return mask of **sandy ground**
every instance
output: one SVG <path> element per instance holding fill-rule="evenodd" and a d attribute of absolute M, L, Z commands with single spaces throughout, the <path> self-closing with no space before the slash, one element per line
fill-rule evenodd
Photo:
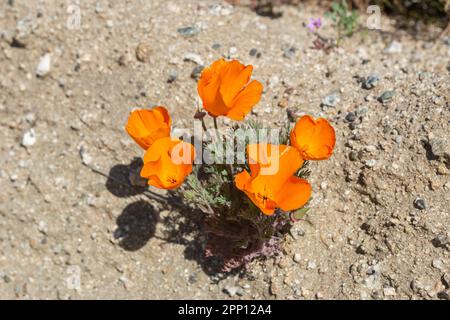
<path fill-rule="evenodd" d="M 2 1 L 0 5 L 0 186 L 0 298 L 39 299 L 131 298 L 144 299 L 191 298 L 306 299 L 448 299 L 450 282 L 449 80 L 450 46 L 442 39 L 429 43 L 394 28 L 394 22 L 383 16 L 383 32 L 374 31 L 343 40 L 342 47 L 328 54 L 311 48 L 314 37 L 303 25 L 309 17 L 323 15 L 323 8 L 282 6 L 280 19 L 261 17 L 245 7 L 232 8 L 219 1 L 80 1 L 81 21 L 78 29 L 72 14 L 78 1 L 33 1 Z M 140 190 L 129 187 L 130 162 L 143 154 L 123 130 L 129 111 L 136 107 L 167 106 L 177 128 L 191 128 L 197 99 L 196 82 L 191 76 L 197 65 L 207 65 L 219 57 L 235 58 L 254 66 L 254 76 L 266 85 L 262 99 L 248 119 L 262 119 L 273 128 L 287 122 L 286 107 L 331 120 L 337 132 L 336 152 L 330 160 L 313 163 L 310 181 L 315 189 L 309 217 L 295 226 L 292 237 L 287 237 L 284 253 L 271 260 L 253 262 L 246 274 L 223 275 L 210 270 L 202 252 L 201 216 L 150 199 Z M 373 89 L 364 89 L 359 80 L 375 73 L 381 79 Z M 51 68 L 36 76 L 39 63 L 49 53 Z M 334 93 L 340 99 L 334 107 L 320 106 L 324 98 Z M 376 99 L 389 89 L 395 92 L 392 100 L 383 104 Z M 194 26 L 195 35 L 183 36 L 177 29 Z M 327 20 L 322 34 L 333 37 L 334 31 Z M 82 161 L 107 176 L 89 169 Z M 261 54 L 248 54 L 254 48 Z"/>

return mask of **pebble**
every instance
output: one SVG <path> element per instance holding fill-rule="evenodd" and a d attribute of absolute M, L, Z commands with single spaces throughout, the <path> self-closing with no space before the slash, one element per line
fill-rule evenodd
<path fill-rule="evenodd" d="M 34 113 L 30 112 L 28 112 L 25 116 L 25 120 L 29 123 L 31 124 L 35 122 L 36 120 L 36 115 Z"/>
<path fill-rule="evenodd" d="M 374 95 L 372 94 L 367 95 L 365 98 L 364 98 L 366 102 L 369 102 L 374 100 Z"/>
<path fill-rule="evenodd" d="M 402 44 L 399 42 L 394 40 L 385 48 L 384 52 L 387 53 L 391 54 L 396 53 L 401 53 L 403 49 Z"/>
<path fill-rule="evenodd" d="M 366 89 L 371 89 L 375 87 L 378 83 L 380 79 L 378 75 L 376 74 L 370 74 L 365 80 L 363 84 L 363 87 Z"/>
<path fill-rule="evenodd" d="M 446 300 L 450 300 L 450 294 L 449 290 L 445 290 L 447 291 L 442 291 L 437 294 L 437 296 L 439 299 Z"/>
<path fill-rule="evenodd" d="M 413 203 L 415 208 L 416 208 L 420 210 L 422 210 L 426 209 L 426 204 L 424 200 L 420 198 L 416 198 Z"/>
<path fill-rule="evenodd" d="M 434 259 L 432 262 L 432 266 L 437 269 L 442 270 L 443 270 L 445 266 L 442 260 L 440 259 Z"/>
<path fill-rule="evenodd" d="M 366 167 L 371 168 L 372 168 L 376 165 L 377 161 L 374 159 L 368 159 L 370 160 L 366 160 L 365 163 Z"/>
<path fill-rule="evenodd" d="M 386 103 L 391 101 L 395 93 L 394 91 L 386 91 L 382 93 L 382 95 L 377 99 L 382 103 Z"/>
<path fill-rule="evenodd" d="M 45 77 L 51 70 L 51 55 L 52 54 L 48 53 L 46 54 L 40 58 L 38 65 L 36 69 L 36 76 L 40 77 L 41 78 Z"/>
<path fill-rule="evenodd" d="M 196 273 L 191 273 L 193 274 L 189 275 L 188 280 L 189 284 L 193 284 L 197 282 L 198 282 L 198 277 Z"/>
<path fill-rule="evenodd" d="M 93 159 L 91 155 L 87 152 L 86 148 L 82 146 L 83 147 L 80 147 L 79 153 L 83 164 L 87 166 L 90 166 L 92 163 Z"/>
<path fill-rule="evenodd" d="M 323 99 L 322 104 L 323 106 L 332 107 L 336 107 L 337 105 L 340 101 L 340 96 L 336 93 L 334 93 L 327 96 Z"/>
<path fill-rule="evenodd" d="M 252 48 L 249 53 L 250 56 L 255 56 L 257 53 L 258 52 L 256 48 Z"/>
<path fill-rule="evenodd" d="M 23 135 L 21 143 L 22 146 L 27 147 L 34 145 L 36 142 L 36 136 L 35 132 L 33 128 L 32 128 L 29 130 Z"/>
<path fill-rule="evenodd" d="M 450 288 L 450 274 L 448 273 L 444 273 L 442 277 L 442 281 L 444 285 L 447 289 Z"/>
<path fill-rule="evenodd" d="M 167 82 L 170 83 L 174 82 L 177 78 L 178 77 L 178 73 L 176 69 L 170 69 L 168 75 L 168 77 Z"/>
<path fill-rule="evenodd" d="M 11 282 L 11 278 L 7 275 L 5 275 L 4 274 L 3 279 L 5 283 L 10 283 Z"/>
<path fill-rule="evenodd" d="M 299 253 L 295 253 L 293 259 L 296 263 L 300 263 L 301 261 L 301 255 Z"/>
<path fill-rule="evenodd" d="M 187 38 L 192 37 L 198 34 L 200 31 L 197 27 L 193 26 L 187 26 L 189 27 L 185 27 L 177 29 L 177 32 L 182 35 L 182 36 Z"/>
<path fill-rule="evenodd" d="M 430 147 L 431 152 L 435 158 L 443 158 L 450 157 L 450 144 L 447 142 L 450 141 L 446 138 L 442 138 L 430 137 L 428 139 L 428 143 Z"/>
<path fill-rule="evenodd" d="M 358 152 L 354 151 L 351 151 L 349 154 L 349 159 L 352 161 L 357 161 L 358 159 Z"/>
<path fill-rule="evenodd" d="M 354 112 L 350 112 L 346 115 L 345 120 L 348 122 L 354 122 L 356 119 L 356 114 Z"/>
<path fill-rule="evenodd" d="M 448 37 L 444 37 L 443 42 L 445 45 L 450 46 L 450 36 L 446 36 Z"/>
<path fill-rule="evenodd" d="M 449 242 L 450 241 L 448 236 L 444 235 L 445 234 L 441 234 L 437 236 L 432 240 L 433 245 L 436 247 L 440 247 L 445 248 L 445 247 Z"/>
<path fill-rule="evenodd" d="M 149 43 L 145 41 L 141 42 L 140 42 L 136 48 L 136 50 L 135 52 L 137 60 L 138 60 L 145 63 L 150 61 L 150 58 L 152 51 L 151 47 Z"/>
<path fill-rule="evenodd" d="M 44 234 L 47 234 L 48 230 L 48 226 L 46 222 L 41 220 L 40 222 L 39 220 L 38 227 L 38 231 L 39 231 Z"/>
<path fill-rule="evenodd" d="M 283 98 L 278 102 L 278 106 L 281 108 L 285 108 L 288 107 L 289 103 L 288 99 L 284 98 Z"/>
<path fill-rule="evenodd" d="M 373 145 L 368 145 L 364 147 L 364 150 L 368 152 L 374 154 L 372 153 L 376 153 L 377 149 L 377 147 Z"/>
<path fill-rule="evenodd" d="M 290 47 L 284 48 L 283 51 L 283 57 L 287 58 L 288 59 L 293 59 L 295 57 L 296 49 L 296 48 L 292 46 Z"/>
<path fill-rule="evenodd" d="M 184 61 L 190 61 L 196 63 L 198 65 L 204 65 L 204 62 L 201 56 L 195 53 L 194 53 L 188 52 L 190 53 L 186 53 L 183 58 Z"/>
<path fill-rule="evenodd" d="M 221 48 L 221 44 L 217 43 L 215 43 L 212 45 L 212 49 L 217 50 Z"/>
<path fill-rule="evenodd" d="M 392 287 L 387 287 L 383 289 L 383 292 L 384 296 L 395 296 L 396 294 L 396 289 Z"/>
<path fill-rule="evenodd" d="M 244 294 L 244 290 L 240 287 L 236 286 L 227 285 L 223 288 L 223 292 L 227 294 L 231 297 L 233 297 L 236 295 L 241 296 Z"/>
<path fill-rule="evenodd" d="M 195 66 L 191 73 L 191 78 L 196 79 L 194 80 L 198 80 L 199 79 L 204 68 L 205 67 L 201 65 L 197 65 L 196 68 Z"/>
<path fill-rule="evenodd" d="M 316 268 L 316 263 L 313 261 L 309 261 L 307 265 L 307 269 L 310 270 L 312 270 Z"/>

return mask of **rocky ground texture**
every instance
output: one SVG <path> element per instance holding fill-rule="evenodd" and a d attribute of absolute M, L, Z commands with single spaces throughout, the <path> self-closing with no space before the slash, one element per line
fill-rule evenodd
<path fill-rule="evenodd" d="M 180 298 L 317 299 L 450 299 L 450 158 L 449 99 L 450 45 L 447 37 L 432 41 L 395 28 L 395 21 L 382 16 L 383 30 L 354 35 L 329 54 L 312 48 L 314 37 L 304 26 L 309 17 L 323 16 L 324 8 L 305 6 L 282 6 L 280 19 L 259 16 L 246 7 L 234 7 L 218 1 L 104 1 L 2 1 L 0 5 L 0 298 L 36 299 L 125 298 L 152 299 Z M 139 188 L 130 187 L 130 173 L 136 168 L 134 159 L 143 153 L 123 130 L 128 114 L 135 107 L 168 106 L 176 128 L 191 128 L 197 99 L 195 79 L 203 67 L 219 57 L 236 58 L 254 66 L 254 76 L 265 84 L 264 96 L 248 119 L 260 119 L 273 128 L 288 122 L 287 111 L 325 117 L 333 123 L 337 134 L 335 153 L 329 161 L 311 163 L 313 194 L 309 216 L 295 225 L 291 236 L 286 238 L 284 251 L 274 259 L 253 262 L 245 274 L 222 275 L 211 271 L 203 258 L 200 216 L 154 199 Z M 333 37 L 334 29 L 326 19 L 322 35 Z M 77 21 L 78 8 L 82 19 Z"/>

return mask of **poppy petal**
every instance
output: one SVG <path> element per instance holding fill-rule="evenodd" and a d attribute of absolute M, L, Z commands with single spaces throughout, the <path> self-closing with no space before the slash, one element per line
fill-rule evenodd
<path fill-rule="evenodd" d="M 261 97 L 263 89 L 263 85 L 257 80 L 253 80 L 241 91 L 238 94 L 233 101 L 231 109 L 227 114 L 227 116 L 234 120 L 243 120 L 244 118 L 259 101 Z"/>
<path fill-rule="evenodd" d="M 312 190 L 310 184 L 304 179 L 299 178 L 295 176 L 291 176 L 284 185 L 282 189 L 279 193 L 277 199 L 278 206 L 285 211 L 289 211 L 294 210 L 300 208 L 306 204 L 309 199 L 311 195 Z"/>
<path fill-rule="evenodd" d="M 221 82 L 219 75 L 226 66 L 225 60 L 221 59 L 216 61 L 209 67 L 204 69 L 198 82 L 198 93 L 203 103 L 203 107 L 211 114 L 215 116 L 223 115 L 227 113 L 228 109 L 223 101 L 222 97 L 219 90 Z"/>
<path fill-rule="evenodd" d="M 306 160 L 321 160 L 329 158 L 333 151 L 335 144 L 335 131 L 328 121 L 322 118 L 315 120 L 310 115 L 306 115 L 299 119 L 291 133 L 290 137 L 291 143 L 294 147 L 298 149 L 302 156 Z"/>
<path fill-rule="evenodd" d="M 249 186 L 252 191 L 267 189 L 276 194 L 283 186 L 286 180 L 296 172 L 302 166 L 304 161 L 301 157 L 299 153 L 295 148 L 284 145 L 260 144 L 248 146 L 248 160 L 251 170 L 257 169 L 258 171 L 257 175 Z"/>
<path fill-rule="evenodd" d="M 141 109 L 131 112 L 125 128 L 127 132 L 133 139 L 137 143 L 144 149 L 147 150 L 157 139 L 170 136 L 171 119 L 167 110 L 163 107 L 156 107 L 150 110 Z"/>
<path fill-rule="evenodd" d="M 245 189 L 245 185 L 251 180 L 251 178 L 249 174 L 246 170 L 241 171 L 243 172 L 238 173 L 235 177 L 235 184 L 238 189 L 243 190 Z"/>
<path fill-rule="evenodd" d="M 166 189 L 173 189 L 179 187 L 183 182 L 185 178 L 192 170 L 192 163 L 176 163 L 172 157 L 172 150 L 180 144 L 182 143 L 190 146 L 190 151 L 185 154 L 191 153 L 192 156 L 189 155 L 193 162 L 194 152 L 194 147 L 190 144 L 181 141 L 177 139 L 172 139 L 169 137 L 158 139 L 147 151 L 144 157 L 144 165 L 141 171 L 141 176 L 148 179 L 150 184 L 156 187 Z M 182 147 L 182 156 L 184 161 L 184 150 Z"/>
<path fill-rule="evenodd" d="M 233 101 L 236 96 L 244 87 L 249 81 L 253 70 L 253 66 L 251 65 L 245 66 L 236 60 L 232 60 L 228 65 L 226 69 L 221 72 L 221 81 L 220 92 L 224 102 L 227 106 L 231 107 Z"/>

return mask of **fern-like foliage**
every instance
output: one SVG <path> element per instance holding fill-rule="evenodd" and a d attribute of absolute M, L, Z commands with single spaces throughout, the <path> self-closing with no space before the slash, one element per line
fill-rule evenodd
<path fill-rule="evenodd" d="M 279 144 L 289 144 L 289 133 L 291 129 L 289 122 L 283 127 L 274 141 L 273 136 L 264 131 L 262 123 L 250 121 L 240 126 L 230 128 L 221 136 L 214 136 L 205 143 L 203 147 L 209 154 L 212 164 L 203 164 L 195 166 L 191 175 L 187 177 L 182 194 L 186 202 L 192 206 L 201 209 L 205 214 L 205 230 L 208 236 L 208 241 L 206 249 L 207 256 L 217 256 L 223 258 L 223 271 L 229 271 L 245 265 L 256 257 L 265 258 L 278 254 L 283 237 L 289 230 L 294 220 L 291 213 L 278 210 L 272 216 L 264 215 L 260 211 L 242 191 L 237 189 L 234 184 L 234 176 L 243 170 L 249 170 L 246 157 L 240 161 L 226 161 L 233 164 L 224 163 L 226 150 L 233 150 L 232 154 L 238 154 L 239 150 L 245 150 L 245 146 L 250 143 L 265 142 Z M 305 162 L 302 168 L 295 175 L 305 179 L 309 173 L 308 162 Z M 252 135 L 243 136 L 239 130 L 246 133 L 254 131 Z"/>

